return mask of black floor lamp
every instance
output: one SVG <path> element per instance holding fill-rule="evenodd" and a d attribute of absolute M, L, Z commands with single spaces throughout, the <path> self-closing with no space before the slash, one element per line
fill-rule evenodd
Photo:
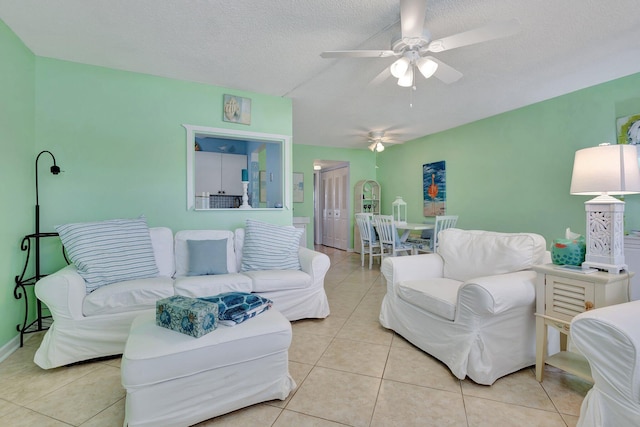
<path fill-rule="evenodd" d="M 57 167 L 55 156 L 50 151 L 44 150 L 37 155 L 35 165 L 35 184 L 36 194 L 35 217 L 35 270 L 36 268 L 35 276 L 37 281 L 40 277 L 40 249 L 39 245 L 40 231 L 40 223 L 39 200 L 38 173 L 38 162 L 40 158 L 44 153 L 48 153 L 52 157 L 53 163 L 50 169 L 51 173 L 55 175 L 59 174 L 61 171 L 58 165 Z"/>

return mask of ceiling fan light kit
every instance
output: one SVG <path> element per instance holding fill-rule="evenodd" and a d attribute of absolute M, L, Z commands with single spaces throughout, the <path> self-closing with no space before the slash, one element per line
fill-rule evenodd
<path fill-rule="evenodd" d="M 412 66 L 408 68 L 404 74 L 398 80 L 397 84 L 402 87 L 410 87 L 413 85 L 413 81 L 414 75 L 413 64 Z"/>
<path fill-rule="evenodd" d="M 429 58 L 420 58 L 417 62 L 417 66 L 422 75 L 427 79 L 431 77 L 436 72 L 438 68 L 438 64 L 434 61 Z"/>
<path fill-rule="evenodd" d="M 390 67 L 390 71 L 392 75 L 396 78 L 400 78 L 405 75 L 408 70 L 411 63 L 407 57 L 403 56 L 392 64 Z"/>

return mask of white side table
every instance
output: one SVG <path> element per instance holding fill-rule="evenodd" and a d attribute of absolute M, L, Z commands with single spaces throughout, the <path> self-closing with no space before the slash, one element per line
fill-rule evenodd
<path fill-rule="evenodd" d="M 566 351 L 567 337 L 569 333 L 571 320 L 578 314 L 591 309 L 627 302 L 629 284 L 633 273 L 611 274 L 604 272 L 585 274 L 558 269 L 552 264 L 533 266 L 534 271 L 538 272 L 536 288 L 536 377 L 538 381 L 543 381 L 543 369 L 545 363 L 573 374 L 589 381 L 593 381 L 590 368 L 586 360 L 579 354 Z M 547 326 L 552 326 L 560 332 L 560 343 L 561 351 L 547 358 Z"/>

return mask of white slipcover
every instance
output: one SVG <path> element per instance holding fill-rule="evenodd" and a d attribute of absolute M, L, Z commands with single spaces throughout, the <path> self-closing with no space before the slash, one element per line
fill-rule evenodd
<path fill-rule="evenodd" d="M 255 317 L 233 327 L 221 325 L 215 330 L 197 339 L 190 336 L 156 326 L 154 317 L 150 312 L 134 319 L 122 359 L 121 370 L 122 383 L 127 392 L 125 408 L 125 426 L 133 427 L 154 426 L 187 426 L 260 402 L 276 399 L 284 400 L 296 386 L 288 371 L 288 351 L 291 341 L 291 326 L 285 317 L 275 309 L 270 309 Z"/>
<path fill-rule="evenodd" d="M 535 363 L 535 272 L 528 269 L 533 265 L 549 261 L 544 238 L 536 234 L 526 233 L 500 233 L 454 229 L 448 229 L 440 232 L 438 253 L 384 259 L 382 272 L 387 282 L 387 291 L 382 304 L 379 320 L 384 327 L 394 330 L 415 345 L 445 363 L 456 377 L 463 379 L 467 376 L 477 383 L 490 385 L 498 378 Z"/>
<path fill-rule="evenodd" d="M 39 280 L 35 286 L 36 296 L 51 310 L 53 321 L 34 357 L 34 362 L 45 370 L 84 360 L 122 353 L 133 319 L 141 313 L 154 312 L 156 300 L 176 294 L 193 297 L 210 296 L 229 291 L 255 292 L 274 301 L 274 307 L 290 321 L 305 318 L 325 318 L 329 313 L 329 307 L 324 287 L 324 277 L 330 266 L 329 258 L 324 254 L 300 247 L 298 253 L 301 271 L 258 271 L 245 274 L 237 272 L 241 263 L 244 229 L 239 229 L 234 232 L 226 230 L 187 230 L 176 233 L 175 243 L 172 231 L 165 227 L 150 228 L 153 250 L 160 274 L 157 278 L 142 279 L 116 283 L 105 286 L 87 295 L 85 283 L 74 265 L 67 266 L 58 271 Z M 187 240 L 219 239 L 227 238 L 227 258 L 228 274 L 204 276 L 185 276 L 188 267 Z"/>
<path fill-rule="evenodd" d="M 605 426 L 628 427 L 640 425 L 640 300 L 627 303 L 609 306 L 584 312 L 573 318 L 570 330 L 572 342 L 587 359 L 590 364 L 594 385 L 583 401 L 577 427 L 600 427 Z"/>

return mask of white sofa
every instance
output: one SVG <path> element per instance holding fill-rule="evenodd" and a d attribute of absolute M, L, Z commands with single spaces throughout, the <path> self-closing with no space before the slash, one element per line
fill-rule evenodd
<path fill-rule="evenodd" d="M 51 311 L 53 321 L 34 357 L 35 363 L 44 369 L 48 369 L 94 358 L 119 354 L 123 352 L 133 319 L 144 312 L 155 311 L 155 301 L 175 294 L 195 297 L 208 296 L 230 291 L 255 292 L 273 301 L 275 307 L 290 321 L 305 318 L 323 318 L 329 315 L 329 307 L 324 288 L 324 277 L 330 266 L 329 258 L 324 254 L 301 247 L 297 249 L 301 270 L 272 270 L 239 272 L 242 260 L 245 230 L 240 228 L 234 232 L 226 230 L 187 230 L 176 233 L 175 239 L 169 227 L 149 228 L 155 260 L 159 271 L 158 277 L 131 280 L 102 286 L 87 295 L 85 282 L 73 263 L 38 281 L 35 286 L 35 294 Z M 222 239 L 227 239 L 227 274 L 199 276 L 187 276 L 188 254 L 186 240 Z"/>
<path fill-rule="evenodd" d="M 573 344 L 588 359 L 594 384 L 582 402 L 578 427 L 598 427 L 605 426 L 628 427 L 640 425 L 640 327 L 640 301 L 632 301 L 627 303 L 609 306 L 587 311 L 575 316 L 572 321 L 570 331 Z"/>
<path fill-rule="evenodd" d="M 383 326 L 396 332 L 421 349 L 445 363 L 457 378 L 463 379 L 467 376 L 477 383 L 489 385 L 500 377 L 535 363 L 535 272 L 529 270 L 531 266 L 550 261 L 543 236 L 523 232 L 517 234 L 464 230 L 450 228 L 439 233 L 437 253 L 384 259 L 381 269 L 387 282 L 387 291 L 382 304 L 379 320 Z"/>

